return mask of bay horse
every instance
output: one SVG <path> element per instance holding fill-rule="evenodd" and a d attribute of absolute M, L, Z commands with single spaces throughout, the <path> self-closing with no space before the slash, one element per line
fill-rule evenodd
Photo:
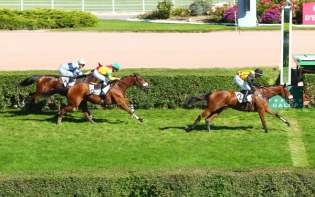
<path fill-rule="evenodd" d="M 61 76 L 55 75 L 32 75 L 21 82 L 19 83 L 14 83 L 15 86 L 20 87 L 26 87 L 36 82 L 37 82 L 36 88 L 36 92 L 29 93 L 29 94 L 20 104 L 19 102 L 20 107 L 22 107 L 27 103 L 31 102 L 31 101 L 42 97 L 40 95 L 42 91 L 47 91 L 55 89 L 65 88 L 65 86 Z M 89 73 L 91 74 L 85 75 L 81 75 L 77 77 L 74 84 L 96 82 L 97 80 L 98 79 L 93 76 L 93 72 Z M 66 94 L 62 95 L 66 97 Z"/>
<path fill-rule="evenodd" d="M 139 74 L 135 73 L 132 75 L 123 77 L 119 80 L 112 83 L 110 88 L 106 95 L 107 96 L 91 93 L 90 84 L 81 83 L 73 86 L 69 88 L 57 89 L 41 93 L 41 97 L 47 97 L 51 96 L 55 94 L 62 94 L 67 93 L 68 103 L 60 112 L 58 116 L 57 124 L 61 124 L 62 118 L 67 112 L 72 110 L 76 107 L 81 103 L 80 106 L 84 116 L 89 122 L 93 124 L 95 123 L 89 115 L 88 111 L 87 102 L 102 105 L 102 106 L 115 104 L 126 111 L 134 118 L 135 118 L 141 122 L 144 122 L 144 120 L 138 117 L 134 112 L 133 100 L 128 99 L 124 98 L 125 92 L 128 88 L 132 86 L 136 86 L 140 88 L 145 91 L 149 90 L 148 84 Z M 131 105 L 129 110 L 127 103 Z"/>
<path fill-rule="evenodd" d="M 252 100 L 250 104 L 246 103 L 241 103 L 239 102 L 235 92 L 227 90 L 221 90 L 200 95 L 188 98 L 185 102 L 185 106 L 198 101 L 207 100 L 207 108 L 204 112 L 200 114 L 192 125 L 185 128 L 186 131 L 190 131 L 204 118 L 205 118 L 207 130 L 211 133 L 210 122 L 216 117 L 225 109 L 229 107 L 241 111 L 258 112 L 264 129 L 265 133 L 268 133 L 268 130 L 265 119 L 265 112 L 266 112 L 278 118 L 284 122 L 288 126 L 292 126 L 289 122 L 279 115 L 274 111 L 268 107 L 268 100 L 275 95 L 279 95 L 283 98 L 290 103 L 293 101 L 293 97 L 285 84 L 284 85 L 266 86 L 258 87 L 252 96 Z"/>

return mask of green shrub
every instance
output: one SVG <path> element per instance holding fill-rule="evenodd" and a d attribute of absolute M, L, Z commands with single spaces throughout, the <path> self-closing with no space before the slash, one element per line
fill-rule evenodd
<path fill-rule="evenodd" d="M 157 11 L 158 9 L 159 16 L 161 19 L 165 19 L 170 18 L 172 10 L 174 5 L 173 4 L 170 0 L 164 0 L 163 2 L 159 2 L 157 6 Z"/>
<path fill-rule="evenodd" d="M 186 17 L 190 16 L 190 10 L 188 8 L 182 7 L 177 7 L 172 11 L 171 15 L 173 16 Z"/>
<path fill-rule="evenodd" d="M 23 11 L 11 10 L 7 8 L 2 8 L 0 11 L 0 29 L 15 30 L 28 29 L 26 30 L 47 29 L 51 29 L 71 27 L 87 27 L 96 26 L 97 22 L 98 22 L 98 18 L 90 13 L 79 11 L 69 11 L 46 9 L 41 9 L 29 10 Z"/>
<path fill-rule="evenodd" d="M 159 14 L 157 10 L 152 11 L 148 12 L 138 15 L 137 17 L 141 19 L 159 19 Z"/>
<path fill-rule="evenodd" d="M 205 15 L 209 12 L 210 8 L 211 2 L 207 0 L 195 0 L 194 3 L 192 3 L 189 7 L 190 12 L 191 10 L 191 15 L 194 16 L 198 16 Z"/>

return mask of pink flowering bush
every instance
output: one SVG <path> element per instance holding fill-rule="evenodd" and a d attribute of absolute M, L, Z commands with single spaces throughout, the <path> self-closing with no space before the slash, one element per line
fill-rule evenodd
<path fill-rule="evenodd" d="M 281 12 L 282 6 L 286 6 L 286 1 L 284 0 L 257 0 L 257 8 L 256 6 L 257 12 L 257 17 L 259 22 L 264 23 L 274 24 L 275 23 L 281 23 Z M 293 23 L 302 23 L 302 6 L 303 2 L 310 2 L 315 0 L 291 0 L 292 6 L 292 15 Z"/>
<path fill-rule="evenodd" d="M 237 19 L 238 10 L 238 6 L 236 5 L 235 5 L 231 7 L 224 13 L 222 20 L 224 22 L 233 23 L 235 22 L 235 18 Z"/>
<path fill-rule="evenodd" d="M 261 18 L 261 22 L 263 23 L 272 24 L 277 24 L 281 23 L 281 14 L 279 9 L 269 8 L 266 12 L 262 14 Z"/>

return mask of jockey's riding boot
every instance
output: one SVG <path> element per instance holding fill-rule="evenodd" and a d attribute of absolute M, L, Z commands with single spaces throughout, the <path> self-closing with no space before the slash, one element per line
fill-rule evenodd
<path fill-rule="evenodd" d="M 248 103 L 247 97 L 250 91 L 251 90 L 245 90 L 244 96 L 242 100 L 242 103 L 246 103 L 244 102 Z"/>

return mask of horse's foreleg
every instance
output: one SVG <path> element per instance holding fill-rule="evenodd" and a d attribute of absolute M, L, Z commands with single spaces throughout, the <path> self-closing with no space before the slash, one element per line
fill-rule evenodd
<path fill-rule="evenodd" d="M 258 112 L 263 126 L 264 128 L 265 133 L 268 133 L 268 129 L 265 121 L 265 116 L 264 112 L 266 111 L 262 110 L 259 110 Z"/>
<path fill-rule="evenodd" d="M 79 106 L 81 108 L 83 115 L 91 124 L 95 124 L 95 123 L 92 119 L 92 118 L 87 102 L 87 100 L 82 100 Z"/>
<path fill-rule="evenodd" d="M 285 119 L 279 115 L 271 109 L 268 107 L 266 110 L 266 112 L 278 118 L 284 122 L 286 124 L 288 125 L 286 126 L 291 126 L 291 123 L 290 123 Z"/>
<path fill-rule="evenodd" d="M 129 109 L 127 105 L 125 104 L 127 103 L 122 102 L 124 103 L 117 103 L 117 106 L 121 107 L 123 109 L 129 113 L 132 117 L 140 121 L 140 122 L 144 122 L 145 120 L 138 117 L 133 111 L 134 110 Z M 129 104 L 131 102 L 133 102 L 129 100 Z"/>
<path fill-rule="evenodd" d="M 191 126 L 187 126 L 185 129 L 186 131 L 190 131 L 194 129 L 196 126 L 201 120 L 202 119 L 207 116 L 209 116 L 207 115 L 211 113 L 210 112 L 209 110 L 205 110 L 202 114 L 199 115 L 195 121 Z"/>

